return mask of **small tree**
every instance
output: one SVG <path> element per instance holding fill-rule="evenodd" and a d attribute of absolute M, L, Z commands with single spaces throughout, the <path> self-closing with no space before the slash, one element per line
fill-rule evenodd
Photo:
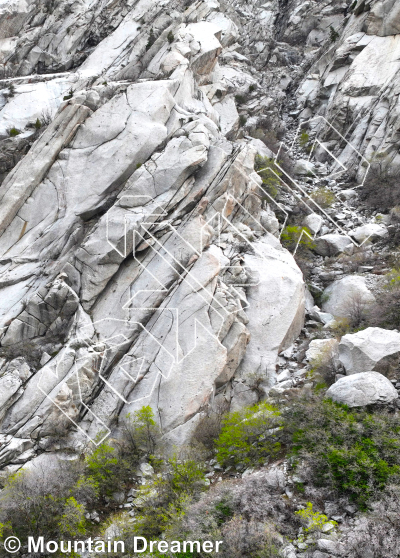
<path fill-rule="evenodd" d="M 9 136 L 11 137 L 15 137 L 21 133 L 21 131 L 14 126 L 9 130 Z"/>
<path fill-rule="evenodd" d="M 155 43 L 156 39 L 153 29 L 152 27 L 150 30 L 148 41 L 146 45 L 146 51 L 150 49 L 153 44 Z"/>
<path fill-rule="evenodd" d="M 339 37 L 339 33 L 334 29 L 332 25 L 330 27 L 330 39 L 332 43 L 336 42 Z"/>
<path fill-rule="evenodd" d="M 135 532 L 148 538 L 158 536 L 178 517 L 182 514 L 189 501 L 206 488 L 204 473 L 204 465 L 198 457 L 188 455 L 182 450 L 180 454 L 176 454 L 164 462 L 162 473 L 152 478 L 148 484 L 142 486 L 139 496 L 141 513 L 137 517 L 135 525 Z"/>
<path fill-rule="evenodd" d="M 128 414 L 124 423 L 125 436 L 127 443 L 127 452 L 131 459 L 137 460 L 141 457 L 149 458 L 154 455 L 161 435 L 159 427 L 155 420 L 154 413 L 150 406 L 145 406 L 132 414 Z"/>

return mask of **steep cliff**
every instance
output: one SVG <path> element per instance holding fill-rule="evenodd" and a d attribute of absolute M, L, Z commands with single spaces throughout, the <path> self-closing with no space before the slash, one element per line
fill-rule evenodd
<path fill-rule="evenodd" d="M 250 140 L 236 141 L 239 119 L 232 93 L 236 82 L 252 84 L 256 79 L 233 65 L 219 63 L 227 53 L 235 53 L 240 30 L 215 4 L 199 2 L 186 8 L 177 4 L 146 1 L 133 3 L 74 3 L 5 5 L 3 9 L 4 74 L 15 76 L 4 81 L 2 119 L 3 133 L 13 136 L 13 142 L 29 141 L 29 151 L 6 176 L 1 187 L 1 299 L 2 465 L 22 463 L 39 452 L 59 448 L 79 449 L 87 442 L 117 432 L 127 414 L 150 403 L 167 438 L 177 445 L 187 441 L 206 408 L 219 398 L 239 406 L 246 402 L 246 378 L 255 371 L 262 377 L 265 391 L 274 383 L 276 358 L 299 334 L 304 320 L 304 289 L 302 276 L 293 258 L 263 226 L 264 207 L 262 181 L 254 171 L 255 148 Z"/>
<path fill-rule="evenodd" d="M 303 276 L 292 255 L 278 242 L 288 214 L 322 184 L 331 185 L 336 195 L 363 181 L 373 156 L 396 171 L 399 164 L 398 144 L 399 11 L 394 0 L 346 2 L 335 0 L 314 1 L 220 2 L 54 0 L 45 2 L 11 0 L 0 5 L 1 140 L 0 235 L 0 367 L 1 466 L 16 468 L 39 453 L 62 448 L 77 451 L 88 441 L 117 435 L 125 416 L 148 402 L 154 409 L 165 437 L 174 445 L 187 442 L 208 407 L 225 402 L 234 409 L 258 400 L 253 384 L 266 395 L 275 383 L 279 355 L 294 344 L 304 325 L 305 294 Z M 322 257 L 360 243 L 352 233 L 366 221 L 338 197 L 338 209 L 331 215 L 315 204 L 309 212 L 320 213 L 326 225 L 317 228 L 317 251 Z M 287 166 L 279 167 L 288 188 L 279 203 L 273 200 L 253 166 L 257 153 L 276 160 L 280 139 L 286 146 Z M 311 151 L 310 162 L 294 161 L 309 156 L 295 144 L 302 122 Z"/>

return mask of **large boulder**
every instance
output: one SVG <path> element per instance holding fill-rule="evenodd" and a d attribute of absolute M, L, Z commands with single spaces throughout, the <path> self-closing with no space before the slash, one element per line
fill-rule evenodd
<path fill-rule="evenodd" d="M 380 371 L 388 374 L 392 366 L 396 367 L 400 354 L 400 333 L 376 327 L 370 327 L 357 333 L 344 335 L 339 344 L 339 357 L 348 375 L 370 370 Z"/>
<path fill-rule="evenodd" d="M 358 407 L 376 404 L 387 404 L 392 402 L 398 398 L 397 391 L 389 380 L 379 372 L 369 371 L 355 374 L 351 376 L 341 378 L 326 391 L 326 398 L 329 398 L 338 403 L 344 404 L 350 407 Z"/>
<path fill-rule="evenodd" d="M 334 256 L 352 247 L 351 239 L 347 236 L 334 233 L 332 233 L 321 236 L 315 240 L 315 250 L 319 255 L 326 256 Z"/>
<path fill-rule="evenodd" d="M 323 300 L 326 300 L 323 304 L 322 309 L 336 317 L 343 318 L 355 318 L 355 314 L 359 314 L 366 310 L 366 308 L 376 300 L 368 288 L 364 277 L 354 275 L 345 277 L 342 279 L 335 281 L 326 288 L 323 294 Z"/>
<path fill-rule="evenodd" d="M 264 377 L 268 386 L 274 385 L 276 377 L 276 365 L 278 354 L 291 346 L 303 327 L 305 311 L 304 282 L 300 271 L 288 252 L 282 249 L 277 239 L 270 235 L 253 245 L 257 248 L 257 253 L 245 255 L 245 266 L 251 273 L 255 283 L 247 289 L 247 303 L 246 314 L 249 320 L 247 327 L 250 333 L 250 339 L 246 352 L 237 372 L 237 377 L 241 376 L 245 382 L 256 371 Z"/>
<path fill-rule="evenodd" d="M 370 223 L 356 228 L 355 230 L 350 233 L 353 238 L 359 243 L 363 243 L 368 240 L 372 241 L 377 240 L 384 237 L 388 235 L 388 230 L 385 226 L 378 224 L 374 223 Z"/>

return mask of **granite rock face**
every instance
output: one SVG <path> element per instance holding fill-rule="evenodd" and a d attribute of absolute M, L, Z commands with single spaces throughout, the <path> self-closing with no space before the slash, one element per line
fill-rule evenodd
<path fill-rule="evenodd" d="M 213 3 L 199 2 L 185 9 L 178 3 L 147 0 L 134 3 L 89 2 L 78 11 L 73 3 L 59 1 L 51 14 L 35 3 L 11 3 L 1 12 L 2 54 L 5 75 L 17 76 L 1 111 L 5 128 L 12 123 L 32 142 L 29 150 L 7 175 L 0 188 L 0 406 L 1 466 L 22 463 L 43 450 L 52 452 L 55 437 L 61 437 L 63 449 L 76 452 L 89 441 L 111 432 L 116 436 L 126 414 L 150 403 L 166 438 L 179 445 L 187 442 L 203 413 L 218 393 L 231 402 L 253 368 L 272 386 L 278 353 L 292 345 L 304 323 L 304 279 L 292 256 L 264 226 L 276 233 L 280 225 L 262 199 L 262 183 L 253 166 L 257 150 L 249 140 L 237 138 L 239 118 L 232 90 L 226 80 L 254 78 L 219 62 L 239 37 L 237 25 Z M 38 22 L 29 43 L 26 33 L 32 22 Z M 17 55 L 25 44 L 23 60 Z"/>
<path fill-rule="evenodd" d="M 0 6 L 0 466 L 19 465 L 41 451 L 53 452 L 55 436 L 61 438 L 63 451 L 77 451 L 101 433 L 118 435 L 126 414 L 150 403 L 170 444 L 185 444 L 208 408 L 221 400 L 233 409 L 256 401 L 259 394 L 251 387 L 255 376 L 263 396 L 275 385 L 279 355 L 292 347 L 304 326 L 304 278 L 291 253 L 278 241 L 289 214 L 295 214 L 300 203 L 309 205 L 303 221 L 311 233 L 314 252 L 323 258 L 351 253 L 361 245 L 386 239 L 388 228 L 380 223 L 368 223 L 346 207 L 328 209 L 314 206 L 306 189 L 334 183 L 346 172 L 361 186 L 374 154 L 378 154 L 382 167 L 400 168 L 398 87 L 400 66 L 397 3 L 391 0 L 303 2 L 241 0 L 184 2 L 176 0 L 93 0 L 5 1 Z M 297 125 L 302 124 L 310 142 L 319 134 L 309 159 L 294 149 L 285 180 L 301 181 L 302 187 L 287 205 L 270 195 L 254 167 L 257 154 L 268 159 L 279 157 L 271 134 L 287 145 L 295 141 Z M 366 348 L 347 347 L 345 335 L 338 352 L 348 373 L 377 369 L 391 351 L 370 356 Z M 313 312 L 326 325 L 345 303 L 334 274 L 329 312 Z M 357 200 L 357 185 L 346 189 L 345 203 Z"/>

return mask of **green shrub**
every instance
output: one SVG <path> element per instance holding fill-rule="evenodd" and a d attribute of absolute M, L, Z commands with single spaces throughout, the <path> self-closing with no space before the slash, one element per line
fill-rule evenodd
<path fill-rule="evenodd" d="M 362 508 L 366 507 L 368 501 L 394 479 L 398 478 L 400 471 L 400 420 L 397 416 L 384 413 L 370 413 L 365 410 L 352 410 L 347 407 L 322 398 L 323 394 L 315 394 L 311 399 L 300 400 L 284 411 L 285 427 L 290 436 L 293 454 L 304 461 L 310 473 L 312 482 L 318 486 L 322 486 L 348 496 Z"/>
<path fill-rule="evenodd" d="M 246 122 L 247 122 L 247 118 L 243 115 L 240 115 L 239 120 L 239 124 L 241 127 L 245 126 Z"/>
<path fill-rule="evenodd" d="M 174 35 L 171 30 L 170 30 L 167 36 L 167 39 L 170 44 L 174 41 Z"/>
<path fill-rule="evenodd" d="M 123 487 L 129 470 L 127 463 L 122 458 L 119 451 L 115 448 L 106 440 L 96 447 L 92 452 L 87 455 L 85 460 L 86 464 L 86 475 L 91 481 L 93 486 L 98 487 L 99 494 L 102 499 L 109 497 Z"/>
<path fill-rule="evenodd" d="M 400 269 L 393 269 L 388 273 L 387 273 L 385 277 L 386 281 L 386 288 L 390 290 L 390 289 L 399 287 L 400 285 Z"/>
<path fill-rule="evenodd" d="M 164 466 L 161 473 L 154 477 L 145 485 L 141 486 L 139 497 L 143 501 L 134 528 L 134 533 L 147 537 L 157 537 L 171 525 L 177 518 L 183 514 L 186 507 L 193 497 L 205 490 L 206 486 L 204 474 L 204 464 L 198 459 L 175 455 L 164 462 Z"/>
<path fill-rule="evenodd" d="M 229 502 L 225 500 L 221 500 L 215 504 L 215 514 L 217 522 L 219 526 L 226 522 L 226 521 L 232 517 L 233 517 L 234 513 L 232 507 Z"/>
<path fill-rule="evenodd" d="M 310 138 L 309 134 L 305 131 L 301 131 L 303 132 L 301 133 L 298 140 L 301 147 L 304 148 L 306 147 L 308 143 Z"/>
<path fill-rule="evenodd" d="M 316 202 L 316 204 L 320 207 L 324 209 L 328 208 L 335 202 L 336 198 L 334 193 L 327 188 L 323 187 L 320 187 L 309 196 Z"/>
<path fill-rule="evenodd" d="M 99 496 L 99 487 L 97 483 L 94 479 L 89 477 L 81 476 L 71 490 L 71 493 L 74 498 L 80 502 L 84 502 L 89 505 L 93 505 Z"/>
<path fill-rule="evenodd" d="M 280 178 L 282 175 L 282 173 L 276 165 L 275 161 L 272 158 L 260 156 L 262 155 L 257 154 L 255 158 L 255 162 L 254 166 L 256 171 L 262 179 L 264 187 L 268 193 L 271 197 L 275 198 L 279 192 L 280 184 Z"/>
<path fill-rule="evenodd" d="M 234 465 L 238 464 L 253 465 L 262 463 L 272 456 L 276 455 L 282 447 L 279 441 L 280 423 L 280 413 L 276 407 L 266 402 L 262 402 L 253 406 L 230 413 L 223 419 L 221 432 L 216 444 L 218 462 L 224 465 Z"/>
<path fill-rule="evenodd" d="M 306 533 L 313 532 L 323 531 L 324 526 L 328 524 L 337 525 L 337 522 L 329 520 L 327 516 L 318 512 L 313 510 L 313 504 L 310 502 L 308 502 L 305 509 L 298 510 L 295 513 L 300 519 L 304 526 L 304 530 Z"/>
<path fill-rule="evenodd" d="M 12 127 L 9 131 L 9 136 L 11 137 L 15 137 L 21 133 L 22 132 L 15 127 Z"/>
<path fill-rule="evenodd" d="M 37 130 L 41 128 L 42 126 L 42 124 L 39 118 L 38 117 L 34 125 L 35 129 L 37 129 Z"/>
<path fill-rule="evenodd" d="M 71 87 L 67 94 L 63 97 L 63 101 L 69 100 L 73 97 L 74 91 Z"/>
<path fill-rule="evenodd" d="M 67 499 L 59 524 L 60 530 L 63 536 L 72 537 L 76 537 L 80 535 L 85 535 L 86 533 L 85 507 L 77 502 L 73 496 Z"/>
<path fill-rule="evenodd" d="M 310 230 L 306 227 L 302 227 L 294 225 L 288 225 L 283 231 L 281 237 L 281 242 L 287 249 L 291 251 L 295 250 L 297 244 L 300 249 L 308 249 L 312 250 L 315 246 L 315 244 L 311 237 L 312 236 Z"/>
<path fill-rule="evenodd" d="M 9 90 L 7 97 L 10 98 L 14 97 L 16 92 L 16 91 L 15 87 L 13 83 L 11 83 L 8 88 Z"/>

